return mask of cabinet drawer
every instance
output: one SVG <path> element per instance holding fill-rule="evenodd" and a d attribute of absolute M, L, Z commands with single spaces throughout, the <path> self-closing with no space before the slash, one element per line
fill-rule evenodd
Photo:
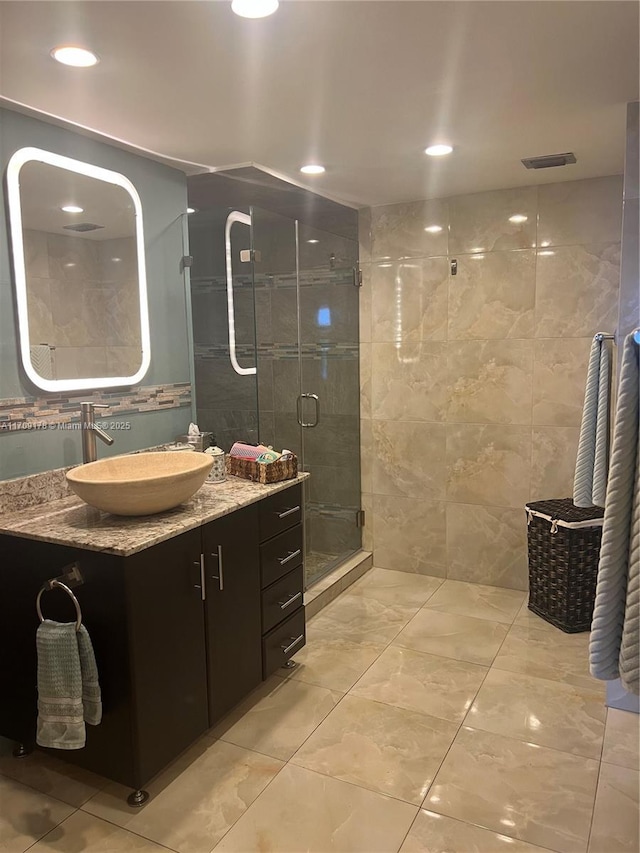
<path fill-rule="evenodd" d="M 300 484 L 277 493 L 259 502 L 260 518 L 260 537 L 261 541 L 268 539 L 295 525 L 299 524 L 302 520 L 302 488 Z"/>
<path fill-rule="evenodd" d="M 271 673 L 284 664 L 299 651 L 306 644 L 305 617 L 304 607 L 300 607 L 295 613 L 265 636 L 262 643 L 263 655 L 263 678 L 267 678 Z"/>
<path fill-rule="evenodd" d="M 298 525 L 282 533 L 260 546 L 261 578 L 261 585 L 263 589 L 273 583 L 303 562 L 303 548 L 302 525 Z"/>
<path fill-rule="evenodd" d="M 298 608 L 303 602 L 303 566 L 298 567 L 267 588 L 262 593 L 262 632 L 266 633 Z"/>

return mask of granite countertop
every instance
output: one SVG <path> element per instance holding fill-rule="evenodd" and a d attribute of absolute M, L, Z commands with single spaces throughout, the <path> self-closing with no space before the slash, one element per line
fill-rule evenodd
<path fill-rule="evenodd" d="M 151 516 L 141 517 L 114 516 L 89 506 L 75 496 L 63 498 L 16 512 L 0 513 L 0 533 L 23 538 L 122 556 L 131 555 L 249 505 L 301 482 L 311 475 L 301 472 L 296 478 L 268 485 L 259 484 L 231 476 L 221 483 L 205 483 L 190 500 L 171 510 Z"/>

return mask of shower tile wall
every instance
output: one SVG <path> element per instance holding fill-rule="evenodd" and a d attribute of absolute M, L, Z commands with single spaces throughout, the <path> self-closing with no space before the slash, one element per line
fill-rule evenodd
<path fill-rule="evenodd" d="M 360 316 L 363 509 L 367 510 L 364 546 L 373 550 L 377 566 L 519 589 L 526 589 L 526 529 L 523 507 L 526 501 L 571 495 L 589 345 L 596 330 L 615 331 L 618 317 L 622 199 L 622 177 L 616 176 L 372 208 L 362 213 L 360 257 L 364 273 Z M 450 275 L 450 261 L 457 260 L 457 276 Z M 514 214 L 527 219 L 512 223 Z"/>
<path fill-rule="evenodd" d="M 100 241 L 25 229 L 24 240 L 26 267 L 29 283 L 29 309 L 31 342 L 46 344 L 55 348 L 54 362 L 56 378 L 126 375 L 134 374 L 140 365 L 141 349 L 138 299 L 136 246 L 134 238 L 120 238 Z"/>

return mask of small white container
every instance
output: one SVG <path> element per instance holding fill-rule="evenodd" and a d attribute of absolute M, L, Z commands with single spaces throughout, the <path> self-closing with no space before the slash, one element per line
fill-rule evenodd
<path fill-rule="evenodd" d="M 225 455 L 223 450 L 217 446 L 212 448 L 207 448 L 204 452 L 206 455 L 211 457 L 214 462 L 207 478 L 207 482 L 212 483 L 224 482 L 226 478 Z"/>

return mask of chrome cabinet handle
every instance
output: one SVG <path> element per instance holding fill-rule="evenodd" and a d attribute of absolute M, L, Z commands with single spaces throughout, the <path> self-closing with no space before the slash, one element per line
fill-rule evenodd
<path fill-rule="evenodd" d="M 301 549 L 298 549 L 292 552 L 289 552 L 287 556 L 283 558 L 277 558 L 278 563 L 279 563 L 281 567 L 296 557 L 301 554 Z"/>
<path fill-rule="evenodd" d="M 284 601 L 279 601 L 280 609 L 284 610 L 290 606 L 293 602 L 302 597 L 302 593 L 298 592 L 290 597 L 290 598 Z"/>
<path fill-rule="evenodd" d="M 293 640 L 288 646 L 281 646 L 282 651 L 285 655 L 289 653 L 292 649 L 304 639 L 304 634 L 300 634 L 297 638 L 289 638 Z"/>
<path fill-rule="evenodd" d="M 225 264 L 226 270 L 227 304 L 229 343 L 229 353 L 231 364 L 236 373 L 242 375 L 256 374 L 256 367 L 244 368 L 238 364 L 236 353 L 235 318 L 234 302 L 232 260 L 231 243 L 231 227 L 235 222 L 251 226 L 251 216 L 237 211 L 232 211 L 227 218 L 225 226 Z"/>
<path fill-rule="evenodd" d="M 194 561 L 193 565 L 199 567 L 200 573 L 200 584 L 195 584 L 193 587 L 200 590 L 201 600 L 204 601 L 206 597 L 206 584 L 205 575 L 204 558 L 204 554 L 200 554 L 200 561 Z"/>
<path fill-rule="evenodd" d="M 299 505 L 292 508 L 289 508 L 282 512 L 276 512 L 279 519 L 285 518 L 290 515 L 300 511 L 301 507 Z"/>
<path fill-rule="evenodd" d="M 218 576 L 212 576 L 212 579 L 218 580 L 219 584 L 219 590 L 223 592 L 224 586 L 223 567 L 223 563 L 222 546 L 218 544 L 217 549 L 217 553 L 211 553 L 211 557 L 218 559 L 218 569 L 219 573 Z"/>
<path fill-rule="evenodd" d="M 318 425 L 320 417 L 320 407 L 319 398 L 317 394 L 303 393 L 298 396 L 296 403 L 297 419 L 300 426 L 304 428 L 313 428 Z M 314 401 L 315 405 L 315 420 L 311 422 L 304 422 L 302 419 L 302 403 L 303 399 L 310 399 Z"/>

